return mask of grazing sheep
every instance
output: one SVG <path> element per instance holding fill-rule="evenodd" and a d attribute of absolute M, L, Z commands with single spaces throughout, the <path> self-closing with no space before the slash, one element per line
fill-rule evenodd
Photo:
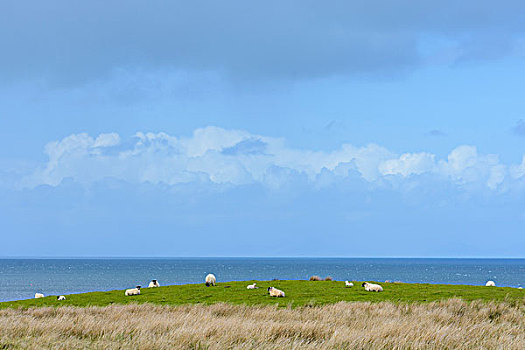
<path fill-rule="evenodd" d="M 35 298 L 43 298 L 44 296 L 44 294 L 40 293 L 35 293 Z"/>
<path fill-rule="evenodd" d="M 257 288 L 256 283 L 254 283 L 252 284 L 247 286 L 247 289 L 257 289 L 258 287 Z"/>
<path fill-rule="evenodd" d="M 141 295 L 140 294 L 140 292 L 141 286 L 136 286 L 136 288 L 131 289 L 127 289 L 125 292 L 125 296 Z"/>
<path fill-rule="evenodd" d="M 205 283 L 207 287 L 211 286 L 215 286 L 216 282 L 216 278 L 215 275 L 211 274 L 208 274 L 205 279 Z"/>
<path fill-rule="evenodd" d="M 66 300 L 66 297 L 62 295 L 61 296 L 57 296 L 57 300 L 59 301 Z"/>
<path fill-rule="evenodd" d="M 366 282 L 365 281 L 362 285 L 362 287 L 364 287 L 366 291 L 375 292 L 382 292 L 383 290 L 382 286 L 378 284 L 374 284 Z"/>
<path fill-rule="evenodd" d="M 160 287 L 160 285 L 156 279 L 153 280 L 149 283 L 148 288 Z"/>
<path fill-rule="evenodd" d="M 268 293 L 273 297 L 285 297 L 285 293 L 282 291 L 273 287 L 269 287 L 268 289 Z"/>
<path fill-rule="evenodd" d="M 348 287 L 352 287 L 355 285 L 351 282 L 347 281 L 345 281 L 345 286 Z"/>
<path fill-rule="evenodd" d="M 496 286 L 494 281 L 490 280 L 486 282 L 485 286 L 489 287 L 493 287 Z"/>
<path fill-rule="evenodd" d="M 312 281 L 320 281 L 322 280 L 320 276 L 314 275 L 315 276 L 311 276 L 309 280 Z"/>

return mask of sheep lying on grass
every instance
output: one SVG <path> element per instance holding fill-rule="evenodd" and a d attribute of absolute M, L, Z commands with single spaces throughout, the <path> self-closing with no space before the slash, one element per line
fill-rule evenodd
<path fill-rule="evenodd" d="M 35 298 L 43 298 L 44 296 L 44 294 L 40 293 L 35 293 Z"/>
<path fill-rule="evenodd" d="M 247 286 L 247 289 L 257 289 L 258 287 L 257 288 L 256 283 L 254 283 L 252 284 Z"/>
<path fill-rule="evenodd" d="M 125 292 L 125 296 L 141 295 L 140 294 L 140 292 L 141 286 L 136 286 L 136 288 L 131 289 L 127 289 Z"/>
<path fill-rule="evenodd" d="M 382 292 L 383 290 L 382 286 L 378 284 L 374 284 L 366 282 L 365 281 L 362 285 L 362 287 L 364 287 L 366 291 L 375 292 Z"/>
<path fill-rule="evenodd" d="M 215 286 L 216 282 L 216 278 L 215 275 L 211 274 L 208 274 L 205 279 L 205 283 L 207 287 L 211 286 Z"/>
<path fill-rule="evenodd" d="M 494 281 L 490 280 L 486 282 L 485 286 L 489 287 L 493 287 L 496 286 Z"/>
<path fill-rule="evenodd" d="M 273 297 L 285 297 L 285 293 L 282 291 L 273 287 L 269 287 L 268 289 L 268 293 Z"/>
<path fill-rule="evenodd" d="M 346 281 L 345 282 L 345 287 L 353 287 L 354 285 L 352 282 Z"/>
<path fill-rule="evenodd" d="M 59 301 L 66 300 L 66 297 L 62 295 L 61 296 L 57 296 L 57 300 Z"/>
<path fill-rule="evenodd" d="M 160 285 L 156 279 L 153 280 L 149 283 L 148 288 L 160 287 Z"/>

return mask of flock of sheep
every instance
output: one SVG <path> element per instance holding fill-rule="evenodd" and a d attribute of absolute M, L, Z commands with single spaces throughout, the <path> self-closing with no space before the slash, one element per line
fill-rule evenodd
<path fill-rule="evenodd" d="M 35 293 L 35 297 L 36 299 L 41 298 L 45 297 L 44 296 L 44 294 L 40 293 Z M 66 297 L 62 295 L 58 296 L 57 295 L 57 300 L 59 301 L 66 300 Z"/>
<path fill-rule="evenodd" d="M 131 289 L 127 289 L 125 292 L 125 296 L 140 295 L 140 291 L 141 287 L 140 285 L 133 288 Z M 149 283 L 148 288 L 153 288 L 160 287 L 160 286 L 159 282 L 155 279 L 154 279 Z"/>
<path fill-rule="evenodd" d="M 366 291 L 375 292 L 382 292 L 383 290 L 382 285 L 365 282 L 362 285 Z M 272 297 L 285 297 L 285 292 L 276 288 L 272 286 L 267 288 L 268 294 Z M 216 278 L 214 274 L 208 274 L 205 279 L 205 285 L 208 287 L 216 285 Z M 140 295 L 141 286 L 136 286 L 136 288 L 130 289 L 125 290 L 125 296 Z M 148 287 L 150 288 L 155 287 L 159 287 L 160 285 L 157 280 L 152 280 Z M 257 284 L 253 283 L 245 287 L 248 289 L 258 289 Z M 345 287 L 352 287 L 353 283 L 345 280 Z"/>
<path fill-rule="evenodd" d="M 364 282 L 361 286 L 365 288 L 365 291 L 372 292 L 382 292 L 383 288 L 381 285 L 372 283 Z M 284 291 L 278 289 L 272 286 L 267 289 L 270 296 L 275 297 L 285 297 Z M 208 274 L 205 279 L 205 285 L 209 287 L 210 286 L 216 286 L 216 278 L 214 274 Z M 127 296 L 136 295 L 140 294 L 140 285 L 135 288 L 126 290 L 125 295 Z M 149 287 L 159 287 L 158 280 L 152 280 L 149 285 Z M 246 289 L 258 289 L 256 283 L 247 286 Z M 351 282 L 345 280 L 345 287 L 352 287 L 355 285 Z M 495 281 L 488 281 L 485 286 L 495 286 Z"/>
<path fill-rule="evenodd" d="M 281 290 L 278 289 L 274 287 L 269 287 L 267 290 L 270 296 L 275 297 L 285 297 L 285 293 Z M 210 286 L 215 286 L 216 282 L 216 276 L 212 274 L 208 274 L 205 279 L 205 285 L 209 287 Z M 256 282 L 252 284 L 247 286 L 246 288 L 249 289 L 258 289 Z"/>
<path fill-rule="evenodd" d="M 365 282 L 361 284 L 365 289 L 365 291 L 374 292 L 382 292 L 383 288 L 381 285 L 372 283 Z M 278 289 L 272 286 L 267 289 L 268 293 L 271 297 L 285 297 L 284 291 Z M 140 295 L 141 286 L 140 285 L 130 289 L 125 290 L 125 296 L 129 296 Z M 207 287 L 216 285 L 216 278 L 214 274 L 208 274 L 205 279 L 205 284 Z M 149 283 L 148 288 L 161 287 L 158 281 L 154 279 Z M 496 286 L 494 281 L 490 280 L 486 282 L 485 286 L 490 287 Z M 345 281 L 345 287 L 349 288 L 354 286 L 353 282 Z M 247 286 L 247 289 L 258 289 L 256 283 Z M 58 301 L 66 300 L 66 296 L 61 295 L 56 297 Z M 35 293 L 35 298 L 43 298 L 45 294 L 39 293 Z M 522 287 L 517 288 L 522 290 Z"/>

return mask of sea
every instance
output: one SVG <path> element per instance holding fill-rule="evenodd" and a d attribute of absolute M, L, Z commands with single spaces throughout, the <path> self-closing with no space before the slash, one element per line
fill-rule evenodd
<path fill-rule="evenodd" d="M 219 282 L 243 280 L 304 280 L 313 275 L 324 277 L 330 276 L 335 280 L 377 281 L 382 282 L 388 280 L 415 283 L 482 285 L 488 280 L 494 280 L 496 285 L 514 287 L 525 286 L 525 259 L 456 259 L 434 258 L 89 258 L 37 259 L 15 258 L 0 259 L 0 301 L 6 301 L 33 298 L 36 291 L 48 295 L 55 295 L 124 289 L 138 285 L 147 286 L 150 280 L 157 279 L 161 285 L 172 285 L 194 283 L 203 283 L 205 276 L 209 273 L 215 274 Z"/>

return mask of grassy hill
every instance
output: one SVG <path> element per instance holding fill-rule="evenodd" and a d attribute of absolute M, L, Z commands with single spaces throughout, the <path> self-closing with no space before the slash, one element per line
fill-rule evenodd
<path fill-rule="evenodd" d="M 410 302 L 422 303 L 453 298 L 459 298 L 466 301 L 480 300 L 485 301 L 506 301 L 512 303 L 523 302 L 525 295 L 525 291 L 507 287 L 493 287 L 458 285 L 383 283 L 384 292 L 379 293 L 367 292 L 361 286 L 361 282 L 354 281 L 354 287 L 345 289 L 344 282 L 336 281 L 322 281 L 278 280 L 280 281 L 244 281 L 219 283 L 214 287 L 207 287 L 203 284 L 174 285 L 157 288 L 143 288 L 139 296 L 124 296 L 124 290 L 119 290 L 66 295 L 67 301 L 57 301 L 55 296 L 49 296 L 39 299 L 32 299 L 0 303 L 0 309 L 9 308 L 24 308 L 46 306 L 106 306 L 114 304 L 147 303 L 162 305 L 205 304 L 226 303 L 252 305 L 277 305 L 281 307 L 295 307 L 331 304 L 342 301 L 363 301 L 378 302 L 385 301 L 397 303 L 402 302 Z M 266 290 L 271 285 L 286 292 L 286 298 L 273 298 L 268 295 Z M 246 285 L 256 282 L 260 289 L 247 290 Z"/>

